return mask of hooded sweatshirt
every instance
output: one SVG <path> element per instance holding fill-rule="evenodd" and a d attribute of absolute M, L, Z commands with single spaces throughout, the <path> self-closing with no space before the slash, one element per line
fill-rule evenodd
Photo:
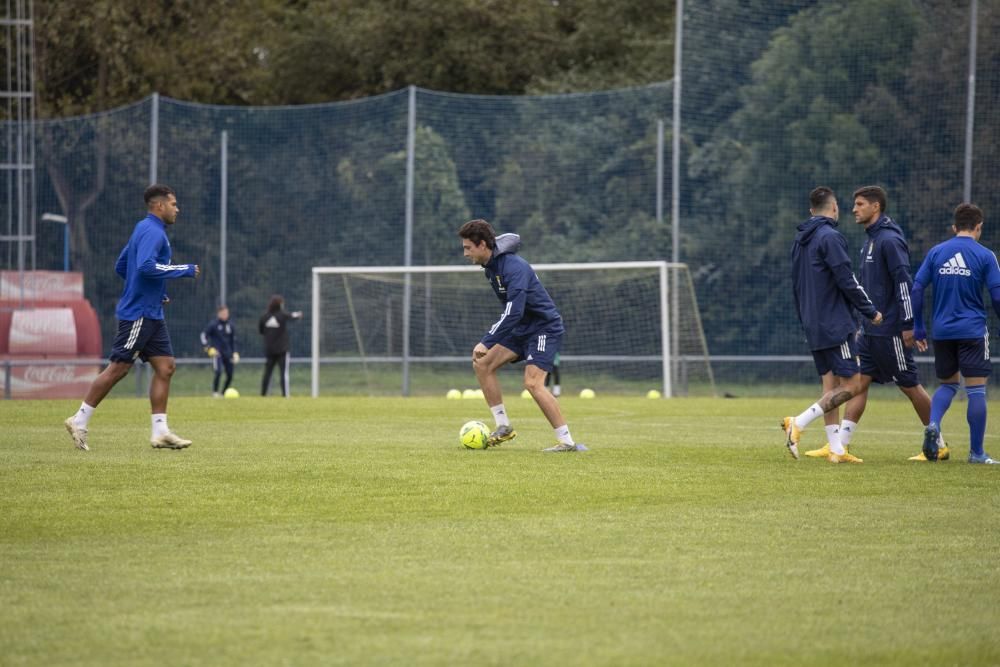
<path fill-rule="evenodd" d="M 910 291 L 912 284 L 908 246 L 901 229 L 890 217 L 883 215 L 873 224 L 866 228 L 867 240 L 862 249 L 859 270 L 860 283 L 884 318 L 882 325 L 876 326 L 868 320 L 863 321 L 862 328 L 866 335 L 887 337 L 898 336 L 903 331 L 913 329 L 913 312 L 910 296 Z"/>
<path fill-rule="evenodd" d="M 835 228 L 838 222 L 825 216 L 815 216 L 800 225 L 792 247 L 792 278 L 796 309 L 811 350 L 819 350 L 842 345 L 856 330 L 855 309 L 869 319 L 875 316 L 877 309 L 854 276 L 847 250 L 847 241 Z"/>
<path fill-rule="evenodd" d="M 498 321 L 494 323 L 480 341 L 489 348 L 509 336 L 528 337 L 541 332 L 553 335 L 561 334 L 564 330 L 562 319 L 551 298 L 541 284 L 529 263 L 515 253 L 520 245 L 520 238 L 515 234 L 505 234 L 497 237 L 493 254 L 483 269 L 487 279 L 504 308 Z"/>

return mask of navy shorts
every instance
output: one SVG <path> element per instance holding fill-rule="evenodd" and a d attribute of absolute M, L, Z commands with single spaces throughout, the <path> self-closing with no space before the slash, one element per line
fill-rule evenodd
<path fill-rule="evenodd" d="M 555 361 L 560 349 L 562 333 L 541 332 L 530 336 L 509 336 L 496 343 L 519 355 L 515 362 L 524 360 L 527 364 L 536 366 L 547 372 L 551 372 L 555 365 Z"/>
<path fill-rule="evenodd" d="M 935 357 L 935 368 L 938 379 L 946 379 L 952 377 L 956 372 L 960 372 L 963 377 L 989 377 L 992 372 L 992 365 L 990 360 L 988 334 L 983 337 L 976 339 L 948 340 L 932 340 Z"/>
<path fill-rule="evenodd" d="M 165 320 L 159 319 L 140 318 L 134 321 L 119 320 L 118 331 L 109 357 L 111 361 L 133 363 L 137 357 L 146 362 L 149 358 L 163 356 L 170 357 L 174 356 Z"/>
<path fill-rule="evenodd" d="M 912 348 L 906 348 L 900 336 L 878 336 L 862 335 L 858 343 L 858 350 L 861 373 L 871 377 L 873 381 L 881 384 L 894 383 L 901 387 L 909 388 L 919 385 L 917 369 Z"/>
<path fill-rule="evenodd" d="M 860 371 L 857 355 L 857 349 L 854 334 L 851 334 L 845 342 L 838 346 L 812 351 L 815 365 L 818 372 L 821 376 L 831 372 L 838 377 L 851 378 Z"/>

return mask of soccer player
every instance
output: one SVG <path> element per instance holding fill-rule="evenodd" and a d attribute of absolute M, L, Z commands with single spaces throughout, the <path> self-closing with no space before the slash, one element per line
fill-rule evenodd
<path fill-rule="evenodd" d="M 192 443 L 169 430 L 166 411 L 171 379 L 176 367 L 170 339 L 164 318 L 163 305 L 169 301 L 166 291 L 166 282 L 171 279 L 199 276 L 200 270 L 197 264 L 171 265 L 171 250 L 166 227 L 175 224 L 179 211 L 175 193 L 169 186 L 156 184 L 147 188 L 143 196 L 149 213 L 137 223 L 131 236 L 116 262 L 115 271 L 126 282 L 117 307 L 118 333 L 112 347 L 108 365 L 91 385 L 78 412 L 64 421 L 77 449 L 88 450 L 87 438 L 89 421 L 97 407 L 114 385 L 127 375 L 137 357 L 149 362 L 154 371 L 149 394 L 152 416 L 151 446 L 155 448 L 183 449 Z"/>
<path fill-rule="evenodd" d="M 784 417 L 782 427 L 786 434 L 786 446 L 793 458 L 799 459 L 798 444 L 801 433 L 814 419 L 832 413 L 832 426 L 836 426 L 838 407 L 861 392 L 861 378 L 856 353 L 854 309 L 859 311 L 876 325 L 882 324 L 882 316 L 855 278 L 847 251 L 846 239 L 836 229 L 840 210 L 832 189 L 822 186 L 814 189 L 809 196 L 811 217 L 799 226 L 792 248 L 792 276 L 796 308 L 812 352 L 817 370 L 822 379 L 824 395 L 797 417 Z M 861 459 L 847 452 L 838 437 L 830 436 L 828 461 L 832 463 L 863 463 Z"/>
<path fill-rule="evenodd" d="M 212 360 L 214 376 L 213 381 L 213 397 L 221 397 L 219 385 L 223 368 L 227 377 L 221 391 L 225 392 L 230 387 L 233 375 L 234 365 L 239 363 L 240 355 L 236 348 L 236 340 L 235 329 L 230 321 L 230 313 L 227 305 L 220 305 L 217 310 L 217 318 L 210 322 L 201 333 L 201 343 L 204 350 Z"/>
<path fill-rule="evenodd" d="M 970 430 L 970 451 L 968 462 L 978 464 L 998 464 L 983 450 L 987 416 L 986 383 L 992 371 L 986 310 L 982 297 L 983 286 L 988 289 L 995 312 L 1000 316 L 1000 266 L 995 255 L 979 243 L 984 222 L 983 211 L 973 204 L 963 203 L 954 210 L 953 238 L 932 248 L 915 276 L 911 296 L 915 319 L 913 331 L 907 338 L 911 337 L 920 351 L 928 349 L 922 314 L 924 290 L 933 285 L 933 342 L 936 374 L 941 383 L 932 398 L 930 419 L 924 431 L 922 452 L 928 462 L 940 459 L 939 439 L 941 422 L 959 388 L 960 377 L 964 378 L 967 397 L 967 419 Z"/>
<path fill-rule="evenodd" d="M 862 247 L 859 269 L 859 281 L 884 319 L 879 327 L 863 321 L 858 341 L 861 374 L 861 391 L 844 406 L 844 417 L 836 433 L 846 450 L 866 407 L 869 387 L 873 381 L 880 384 L 894 382 L 910 401 L 922 424 L 927 425 L 930 419 L 931 399 L 919 380 L 912 345 L 905 345 L 902 334 L 913 329 L 913 311 L 910 300 L 911 279 L 908 246 L 901 229 L 886 213 L 887 195 L 880 186 L 866 186 L 855 191 L 853 211 L 856 223 L 864 226 L 868 239 Z M 826 457 L 830 454 L 829 444 L 821 448 L 805 452 L 809 457 Z M 939 460 L 948 458 L 948 451 L 942 440 L 939 444 Z M 922 452 L 910 460 L 926 460 Z"/>
<path fill-rule="evenodd" d="M 552 370 L 555 357 L 559 351 L 564 328 L 561 316 L 529 263 L 515 253 L 520 239 L 515 234 L 497 237 L 491 225 L 483 219 L 466 222 L 457 233 L 462 240 L 464 257 L 484 268 L 485 276 L 504 308 L 499 320 L 493 324 L 473 350 L 472 357 L 474 371 L 495 419 L 496 427 L 487 440 L 487 447 L 495 446 L 516 436 L 504 406 L 496 370 L 509 363 L 525 360 L 524 384 L 553 428 L 558 443 L 542 451 L 551 452 L 586 451 L 586 446 L 574 442 L 557 400 L 544 386 L 545 376 Z"/>

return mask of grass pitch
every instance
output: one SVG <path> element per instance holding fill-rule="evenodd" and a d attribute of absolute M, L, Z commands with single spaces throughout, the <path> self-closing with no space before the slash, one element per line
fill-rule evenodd
<path fill-rule="evenodd" d="M 520 437 L 497 450 L 467 451 L 458 447 L 457 430 L 466 419 L 491 419 L 482 401 L 413 398 L 173 399 L 170 408 L 171 427 L 196 443 L 183 452 L 150 449 L 148 403 L 137 399 L 108 399 L 91 422 L 91 453 L 74 451 L 61 423 L 78 401 L 0 403 L 0 662 L 7 664 L 153 665 L 338 664 L 632 665 L 997 664 L 1000 658 L 1000 469 L 968 465 L 964 404 L 956 402 L 943 425 L 955 455 L 953 461 L 924 465 L 904 460 L 919 450 L 921 430 L 907 401 L 881 397 L 871 402 L 852 449 L 867 461 L 858 467 L 787 458 L 778 419 L 805 406 L 815 392 L 803 390 L 804 398 L 755 400 L 603 398 L 562 400 L 573 433 L 592 450 L 577 454 L 541 454 L 552 434 L 532 402 L 514 397 L 506 400 Z M 992 401 L 986 449 L 1000 455 L 1000 403 Z M 816 423 L 805 433 L 803 450 L 820 444 L 823 429 Z"/>

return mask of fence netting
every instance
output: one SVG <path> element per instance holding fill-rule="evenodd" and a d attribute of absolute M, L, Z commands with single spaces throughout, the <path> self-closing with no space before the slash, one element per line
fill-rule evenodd
<path fill-rule="evenodd" d="M 510 97 L 465 95 L 407 89 L 356 101 L 297 107 L 240 108 L 200 105 L 159 97 L 93 116 L 41 121 L 36 125 L 35 210 L 69 217 L 70 269 L 85 273 L 85 291 L 98 313 L 107 348 L 115 330 L 114 308 L 122 286 L 112 267 L 134 224 L 144 213 L 141 194 L 152 178 L 176 188 L 182 214 L 170 233 L 175 261 L 200 263 L 202 278 L 173 284 L 167 319 L 178 357 L 201 355 L 199 335 L 221 297 L 222 142 L 226 137 L 226 296 L 247 355 L 259 354 L 258 319 L 272 293 L 283 293 L 289 308 L 307 311 L 307 322 L 292 329 L 292 356 L 308 356 L 310 267 L 404 264 L 429 265 L 463 263 L 456 229 L 469 218 L 486 218 L 500 231 L 520 233 L 529 262 L 563 262 L 671 259 L 671 129 L 673 86 L 668 82 L 639 88 L 583 94 Z M 865 236 L 850 214 L 853 189 L 877 183 L 889 191 L 889 213 L 908 235 L 914 270 L 928 249 L 948 236 L 951 212 L 963 195 L 969 48 L 969 6 L 944 0 L 865 0 L 755 2 L 688 0 L 684 15 L 679 259 L 690 267 L 711 355 L 807 355 L 790 292 L 789 251 L 795 225 L 807 216 L 807 194 L 814 185 L 827 184 L 839 194 L 842 229 L 855 257 Z M 979 1 L 971 197 L 988 215 L 982 242 L 993 249 L 1000 245 L 1000 151 L 1000 40 L 987 38 L 1000 30 L 1000 1 Z M 63 226 L 37 221 L 30 268 L 58 270 L 63 266 Z M 730 378 L 802 377 L 784 364 L 751 364 L 733 362 Z M 406 243 L 408 132 L 411 104 L 414 114 L 412 246 Z M 657 219 L 658 163 L 664 164 L 662 218 Z M 4 244 L 1 268 L 16 269 L 16 253 Z M 11 132 L 0 132 L 0 154 L 9 155 Z M 726 364 L 716 364 L 717 378 L 727 380 Z M 666 129 L 662 148 L 656 137 L 660 121 Z M 494 298 L 483 283 L 481 299 Z"/>

